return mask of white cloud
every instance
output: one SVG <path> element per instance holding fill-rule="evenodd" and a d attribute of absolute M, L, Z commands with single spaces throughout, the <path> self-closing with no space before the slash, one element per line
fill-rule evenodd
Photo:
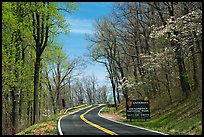
<path fill-rule="evenodd" d="M 74 28 L 76 29 L 71 29 L 70 32 L 73 33 L 84 34 L 88 34 L 92 35 L 94 32 L 94 31 L 87 29 L 80 29 Z"/>
<path fill-rule="evenodd" d="M 70 27 L 71 31 L 70 29 L 71 33 L 84 34 L 93 34 L 94 32 L 93 24 L 93 20 L 84 19 L 76 18 L 67 18 L 67 20 L 71 26 Z"/>
<path fill-rule="evenodd" d="M 85 5 L 93 7 L 103 8 L 109 6 L 113 6 L 114 2 L 86 2 L 81 2 L 81 5 L 83 3 L 83 5 Z"/>

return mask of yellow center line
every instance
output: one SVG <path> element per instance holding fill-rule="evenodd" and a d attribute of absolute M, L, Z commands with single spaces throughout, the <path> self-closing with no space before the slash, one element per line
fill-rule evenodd
<path fill-rule="evenodd" d="M 88 124 L 93 126 L 111 135 L 118 135 L 118 134 L 105 128 L 93 123 L 89 121 L 84 117 L 87 113 L 96 108 L 100 106 L 102 105 L 100 105 L 95 107 L 94 107 L 88 110 L 84 113 L 81 115 L 80 116 L 81 119 Z"/>

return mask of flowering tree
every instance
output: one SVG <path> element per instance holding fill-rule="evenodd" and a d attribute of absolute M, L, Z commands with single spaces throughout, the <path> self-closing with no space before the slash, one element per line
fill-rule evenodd
<path fill-rule="evenodd" d="M 166 103 L 173 102 L 177 98 L 179 93 L 179 98 L 188 97 L 191 91 L 200 90 L 201 77 L 200 76 L 202 63 L 198 62 L 203 60 L 202 59 L 202 9 L 201 3 L 197 2 L 188 3 L 184 2 L 130 2 L 126 3 L 116 3 L 111 16 L 96 23 L 96 34 L 93 46 L 91 51 L 94 58 L 97 62 L 105 63 L 109 70 L 109 76 L 114 82 L 113 87 L 117 87 L 123 93 L 123 97 L 126 98 L 129 96 L 136 99 L 142 99 L 146 97 L 153 100 L 159 104 L 158 98 L 163 99 L 162 102 L 166 101 Z M 185 94 L 185 96 L 180 96 L 181 92 Z M 118 85 L 118 81 L 122 79 L 123 80 Z M 169 101 L 165 98 L 162 97 L 168 97 Z M 124 82 L 124 76 L 126 79 Z"/>
<path fill-rule="evenodd" d="M 193 11 L 183 16 L 176 18 L 172 15 L 171 18 L 167 20 L 167 22 L 165 26 L 158 27 L 152 26 L 152 32 L 150 35 L 151 38 L 157 39 L 161 39 L 161 38 L 165 39 L 171 43 L 171 47 L 172 49 L 175 53 L 175 57 L 177 60 L 179 68 L 180 78 L 183 91 L 184 92 L 186 92 L 186 96 L 188 96 L 188 92 L 190 92 L 190 88 L 188 84 L 188 79 L 187 74 L 183 60 L 183 55 L 189 55 L 189 53 L 191 53 L 193 62 L 194 74 L 194 88 L 195 90 L 197 86 L 196 69 L 195 49 L 196 49 L 198 53 L 202 54 L 201 44 L 198 42 L 201 40 L 202 32 L 202 11 L 199 9 L 195 11 Z"/>

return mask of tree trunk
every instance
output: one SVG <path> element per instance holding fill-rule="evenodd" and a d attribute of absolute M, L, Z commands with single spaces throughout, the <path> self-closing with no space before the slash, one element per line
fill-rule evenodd
<path fill-rule="evenodd" d="M 33 117 L 32 113 L 33 115 L 32 110 L 32 103 L 29 99 L 27 107 L 27 126 L 33 125 L 32 124 Z"/>
<path fill-rule="evenodd" d="M 172 100 L 170 86 L 169 77 L 167 73 L 165 74 L 166 78 L 166 86 L 169 97 L 170 104 L 171 102 L 172 104 Z"/>
<path fill-rule="evenodd" d="M 11 95 L 12 101 L 12 111 L 11 115 L 12 119 L 11 117 L 12 121 L 12 135 L 15 135 L 18 130 L 18 110 L 19 112 L 18 107 L 18 100 L 16 94 L 15 96 L 16 91 L 16 87 L 12 87 Z"/>
<path fill-rule="evenodd" d="M 198 86 L 197 73 L 197 65 L 196 67 L 197 61 L 195 55 L 194 47 L 191 47 L 191 50 L 190 48 L 192 56 L 191 57 L 193 68 L 193 80 L 194 82 L 193 87 L 193 91 L 196 91 Z"/>
<path fill-rule="evenodd" d="M 11 92 L 12 104 L 12 112 L 11 113 L 12 125 L 11 130 L 12 128 L 12 133 L 10 134 L 15 135 L 16 131 L 15 132 L 16 120 L 16 116 L 15 113 L 16 107 L 15 103 L 16 105 L 14 90 L 13 92 L 14 88 Z"/>
<path fill-rule="evenodd" d="M 39 120 L 39 100 L 38 96 L 39 88 L 39 76 L 40 62 L 40 58 L 38 52 L 36 52 L 36 59 L 35 66 L 34 81 L 34 104 L 33 108 L 34 106 L 33 120 L 33 124 L 37 123 Z"/>
<path fill-rule="evenodd" d="M 133 71 L 135 83 L 135 85 L 138 81 L 137 69 L 137 65 L 134 63 L 133 68 L 134 68 Z M 141 98 L 142 97 L 142 93 L 138 91 L 136 91 L 138 94 L 138 98 Z M 136 61 L 134 60 L 136 59 L 132 58 L 133 62 L 134 62 Z"/>
<path fill-rule="evenodd" d="M 177 63 L 179 70 L 179 74 L 181 86 L 183 93 L 185 93 L 186 99 L 189 95 L 190 91 L 190 86 L 188 80 L 187 72 L 185 68 L 184 60 L 182 55 L 181 52 L 180 44 L 177 43 L 177 47 L 178 46 L 175 51 L 177 62 Z"/>
<path fill-rule="evenodd" d="M 178 43 L 174 43 L 174 41 L 171 41 L 171 47 L 175 48 L 175 52 L 177 63 L 179 70 L 179 74 L 181 86 L 183 93 L 185 93 L 186 99 L 189 95 L 190 91 L 190 86 L 188 80 L 187 72 L 185 67 L 184 58 L 183 58 L 181 45 Z M 169 6 L 168 4 L 168 9 L 170 17 L 173 17 L 174 15 L 174 7 L 173 7 L 174 5 L 173 4 L 175 3 L 171 2 Z M 178 35 L 178 32 L 176 31 L 174 31 L 174 36 L 175 34 L 177 38 Z"/>
<path fill-rule="evenodd" d="M 57 89 L 56 94 L 57 92 L 56 101 L 56 106 L 55 104 L 56 108 L 57 113 L 58 111 L 59 110 L 61 109 L 61 107 L 60 103 L 61 105 L 60 97 L 60 88 L 58 86 Z"/>
<path fill-rule="evenodd" d="M 116 110 L 117 110 L 117 104 L 116 97 L 115 88 L 115 84 L 113 80 L 113 79 L 112 77 L 111 81 L 113 92 L 114 102 Z"/>
<path fill-rule="evenodd" d="M 30 124 L 31 126 L 34 118 L 33 116 L 33 112 L 32 109 L 33 111 L 32 103 L 33 102 L 29 101 L 30 105 Z"/>
<path fill-rule="evenodd" d="M 54 114 L 56 114 L 56 110 L 54 97 L 51 95 L 51 97 L 53 109 Z"/>
<path fill-rule="evenodd" d="M 20 92 L 20 96 L 19 105 L 19 122 L 21 122 L 22 110 L 22 105 L 23 97 L 22 92 Z"/>
<path fill-rule="evenodd" d="M 26 119 L 27 123 L 26 126 L 29 126 L 30 124 L 30 101 L 28 101 L 27 106 L 27 121 Z"/>
<path fill-rule="evenodd" d="M 116 85 L 117 89 L 116 87 L 117 95 L 118 104 L 120 104 L 120 96 L 118 87 L 119 83 L 118 82 L 117 83 L 118 79 L 116 79 Z"/>

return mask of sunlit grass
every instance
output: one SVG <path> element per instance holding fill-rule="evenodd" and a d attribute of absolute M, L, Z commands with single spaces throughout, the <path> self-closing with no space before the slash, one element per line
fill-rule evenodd
<path fill-rule="evenodd" d="M 180 104 L 176 107 L 168 111 L 162 110 L 165 112 L 161 114 L 153 117 L 152 117 L 146 121 L 145 121 L 141 119 L 132 119 L 131 123 L 129 120 L 121 120 L 121 122 L 143 127 L 155 130 L 166 133 L 166 134 L 179 135 L 198 135 L 202 134 L 202 110 L 199 109 L 200 108 L 202 109 L 202 106 L 195 102 L 185 102 Z"/>
<path fill-rule="evenodd" d="M 202 98 L 193 96 L 186 100 L 184 100 L 176 101 L 170 104 L 156 109 L 152 109 L 150 113 L 151 118 L 146 120 L 142 119 L 133 119 L 132 118 L 131 123 L 129 119 L 124 119 L 118 120 L 118 121 L 126 123 L 133 125 L 142 127 L 162 132 L 171 135 L 201 135 L 202 133 Z M 112 114 L 119 115 L 125 118 L 126 116 L 125 110 L 123 105 L 123 107 L 120 107 L 117 111 L 114 107 L 108 108 L 109 107 L 104 107 L 103 111 L 100 113 L 107 113 Z M 121 111 L 122 109 L 123 108 L 123 111 Z"/>
<path fill-rule="evenodd" d="M 83 105 L 72 107 L 74 108 L 70 110 L 66 112 L 66 111 L 58 113 L 59 114 L 55 115 L 48 119 L 46 119 L 42 121 L 37 124 L 33 125 L 17 134 L 18 135 L 34 135 L 38 134 L 43 135 L 56 135 L 58 134 L 57 127 L 57 120 L 62 116 L 70 113 L 82 108 L 84 108 L 90 105 L 86 104 L 85 104 Z M 49 125 L 49 130 L 48 128 Z"/>

